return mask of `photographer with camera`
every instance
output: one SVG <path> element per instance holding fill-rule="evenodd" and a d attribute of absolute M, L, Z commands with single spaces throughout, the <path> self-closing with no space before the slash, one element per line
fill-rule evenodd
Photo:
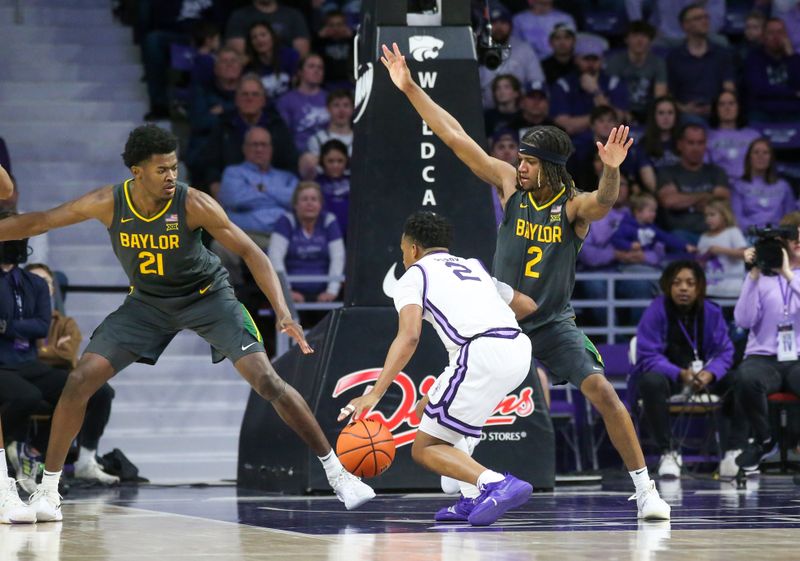
<path fill-rule="evenodd" d="M 777 451 L 778 445 L 771 435 L 768 419 L 767 395 L 781 391 L 789 391 L 800 396 L 800 361 L 798 355 L 800 324 L 800 242 L 797 237 L 800 226 L 800 212 L 792 212 L 783 217 L 779 228 L 754 229 L 749 232 L 757 238 L 755 247 L 745 250 L 745 262 L 752 266 L 746 278 L 734 311 L 735 324 L 750 331 L 745 352 L 745 358 L 738 368 L 735 389 L 738 403 L 751 426 L 755 441 L 736 458 L 736 463 L 746 471 L 757 469 L 760 463 Z"/>
<path fill-rule="evenodd" d="M 42 278 L 19 267 L 28 257 L 28 239 L 0 242 L 0 405 L 3 409 L 3 426 L 8 458 L 17 473 L 16 477 L 23 489 L 31 494 L 36 489 L 40 452 L 46 444 L 46 434 L 38 434 L 33 442 L 27 442 L 29 417 L 39 408 L 42 400 L 55 408 L 68 376 L 67 370 L 53 367 L 38 359 L 37 339 L 47 338 L 52 316 L 50 289 Z M 109 418 L 114 391 L 106 384 L 89 400 L 86 417 L 79 439 L 82 447 L 95 450 Z M 76 478 L 115 484 L 119 479 L 103 472 L 93 457 L 81 457 L 76 465 Z M 6 213 L 1 219 L 13 213 Z"/>

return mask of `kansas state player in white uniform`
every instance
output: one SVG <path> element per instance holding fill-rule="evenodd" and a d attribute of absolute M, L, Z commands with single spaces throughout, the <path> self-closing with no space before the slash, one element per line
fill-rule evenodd
<path fill-rule="evenodd" d="M 501 400 L 522 383 L 530 369 L 531 343 L 521 332 L 516 319 L 530 315 L 537 308 L 532 299 L 493 279 L 478 260 L 459 258 L 448 253 L 453 227 L 441 216 L 428 212 L 417 212 L 407 219 L 401 241 L 401 248 L 406 272 L 395 287 L 394 302 L 399 314 L 398 333 L 389 350 L 381 373 L 371 392 L 353 400 L 342 410 L 339 421 L 352 414 L 357 419 L 374 407 L 415 352 L 424 319 L 432 324 L 449 353 L 450 362 L 428 393 L 429 401 L 412 448 L 412 456 L 417 463 L 438 474 L 475 485 L 477 497 L 464 497 L 454 506 L 437 513 L 436 520 L 468 520 L 472 525 L 484 526 L 492 523 L 508 510 L 529 500 L 532 485 L 511 475 L 504 476 L 479 464 L 465 452 L 467 437 L 479 437 L 483 426 Z"/>

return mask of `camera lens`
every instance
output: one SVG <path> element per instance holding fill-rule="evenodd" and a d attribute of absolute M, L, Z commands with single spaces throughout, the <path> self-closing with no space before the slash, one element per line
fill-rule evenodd
<path fill-rule="evenodd" d="M 501 65 L 502 61 L 502 53 L 495 49 L 489 49 L 485 54 L 483 63 L 486 68 L 490 70 L 495 70 Z"/>

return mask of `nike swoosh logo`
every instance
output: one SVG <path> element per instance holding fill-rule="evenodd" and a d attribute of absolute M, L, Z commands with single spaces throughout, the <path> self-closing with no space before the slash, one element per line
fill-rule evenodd
<path fill-rule="evenodd" d="M 389 269 L 383 280 L 382 287 L 384 294 L 390 298 L 394 298 L 393 297 L 394 290 L 398 280 L 395 275 L 395 272 L 397 265 L 395 262 Z"/>
<path fill-rule="evenodd" d="M 124 219 L 124 218 L 119 221 L 122 223 L 126 223 L 131 221 L 135 219 L 134 218 L 130 218 Z"/>
<path fill-rule="evenodd" d="M 243 345 L 241 346 L 241 350 L 244 351 L 251 347 L 252 346 L 256 344 L 256 341 L 245 346 Z"/>
<path fill-rule="evenodd" d="M 520 206 L 520 208 L 528 208 L 528 205 L 526 204 L 521 203 Z"/>
<path fill-rule="evenodd" d="M 199 293 L 202 295 L 206 293 L 211 287 L 214 283 L 212 281 L 212 283 L 205 287 L 199 290 Z"/>

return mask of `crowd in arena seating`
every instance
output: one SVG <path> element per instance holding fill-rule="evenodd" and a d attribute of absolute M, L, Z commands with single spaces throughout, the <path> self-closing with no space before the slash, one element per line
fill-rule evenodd
<path fill-rule="evenodd" d="M 797 209 L 800 180 L 800 36 L 800 3 L 796 0 L 490 0 L 493 41 L 511 47 L 498 69 L 479 68 L 487 138 L 478 139 L 494 157 L 515 164 L 519 139 L 531 126 L 558 125 L 572 137 L 576 151 L 567 165 L 580 190 L 595 190 L 602 168 L 594 147 L 618 123 L 630 124 L 635 143 L 623 165 L 620 196 L 612 212 L 592 226 L 578 257 L 581 271 L 661 273 L 667 263 L 687 259 L 700 264 L 705 294 L 713 298 L 737 298 L 745 285 L 744 260 L 752 239 L 748 229 L 778 223 Z M 279 272 L 341 276 L 344 270 L 353 133 L 353 39 L 359 20 L 360 0 L 123 0 L 141 50 L 150 105 L 146 120 L 171 120 L 182 138 L 181 159 L 189 173 L 188 182 L 215 197 L 231 217 L 270 256 Z M 297 302 L 331 302 L 341 297 L 341 281 L 292 284 L 291 297 Z M 616 297 L 651 299 L 659 292 L 656 281 L 632 279 L 616 283 Z M 750 421 L 766 447 L 761 396 L 765 390 L 754 382 L 742 389 L 742 398 L 759 406 Z M 212 242 L 238 288 L 251 283 L 237 258 Z M 578 282 L 575 297 L 597 299 L 607 296 L 605 280 Z M 582 324 L 605 325 L 605 307 L 579 312 Z M 667 389 L 648 372 L 646 397 L 651 404 Z M 654 311 L 633 310 L 617 321 L 645 325 Z M 664 448 L 663 411 L 647 411 Z M 483 24 L 483 0 L 473 0 L 474 28 Z M 0 141 L 0 164 L 11 170 L 4 144 Z M 788 374 L 777 367 L 776 380 Z M 495 199 L 498 221 L 503 212 Z"/>

